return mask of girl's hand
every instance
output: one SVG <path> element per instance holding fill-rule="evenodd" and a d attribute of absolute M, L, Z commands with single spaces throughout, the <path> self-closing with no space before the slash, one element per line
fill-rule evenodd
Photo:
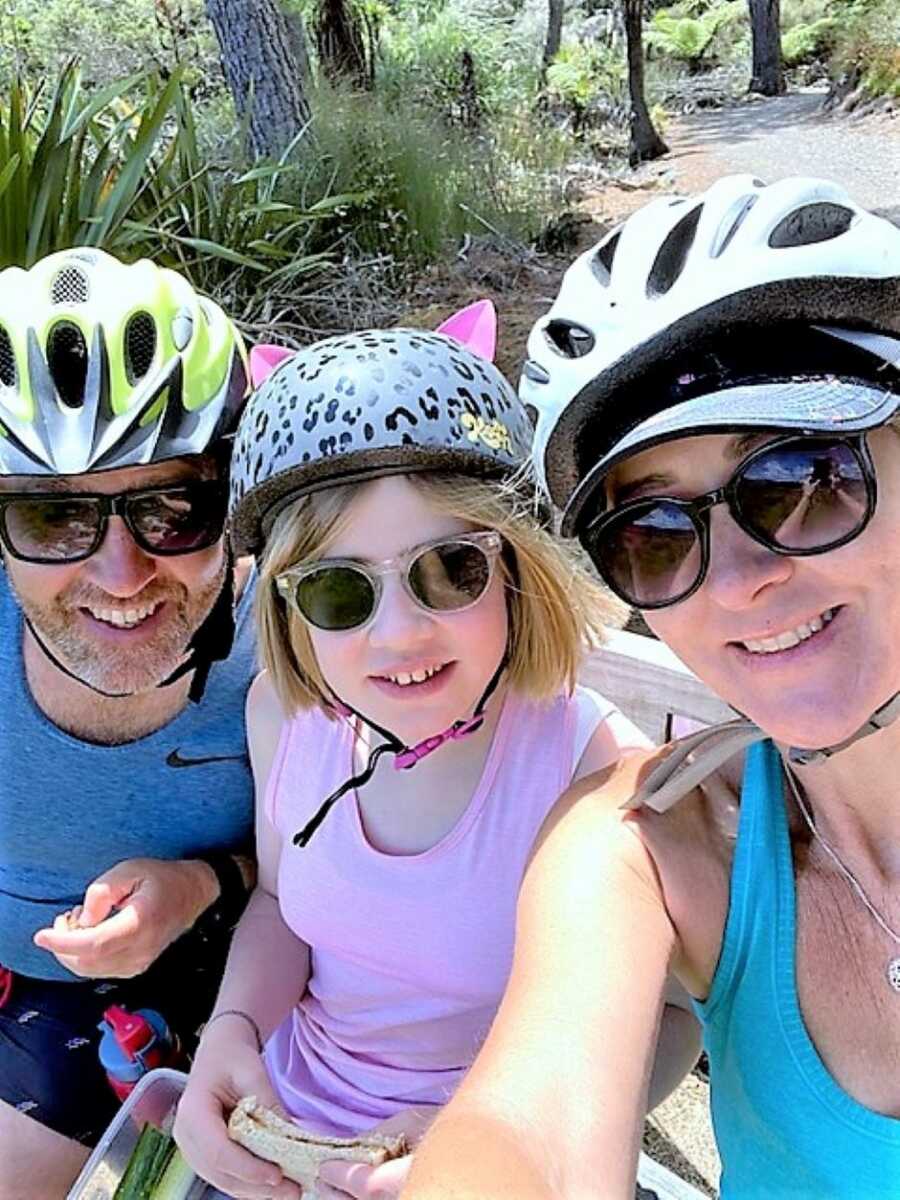
<path fill-rule="evenodd" d="M 278 1103 L 252 1033 L 242 1018 L 224 1014 L 203 1036 L 184 1092 L 178 1106 L 173 1134 L 185 1158 L 196 1173 L 235 1200 L 299 1200 L 301 1190 L 297 1184 L 284 1178 L 279 1167 L 260 1159 L 227 1137 L 227 1117 L 243 1095 L 255 1094 L 263 1104 L 272 1106 Z"/>
<path fill-rule="evenodd" d="M 318 1192 L 320 1200 L 388 1200 L 400 1195 L 413 1162 L 412 1153 L 376 1167 L 337 1160 L 321 1163 L 318 1174 Z M 441 1110 L 436 1107 L 406 1109 L 365 1132 L 395 1136 L 403 1132 L 412 1148 L 416 1146 Z"/>

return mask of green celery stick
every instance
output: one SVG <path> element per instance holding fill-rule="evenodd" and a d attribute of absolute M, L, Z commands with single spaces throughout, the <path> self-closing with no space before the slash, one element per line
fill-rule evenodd
<path fill-rule="evenodd" d="M 113 1200 L 140 1200 L 144 1180 L 153 1167 L 159 1152 L 160 1144 L 165 1142 L 165 1135 L 150 1123 L 144 1126 L 128 1162 L 125 1172 L 114 1193 Z"/>
<path fill-rule="evenodd" d="M 152 1194 L 149 1200 L 186 1200 L 196 1176 L 194 1172 L 186 1162 L 177 1146 Z"/>

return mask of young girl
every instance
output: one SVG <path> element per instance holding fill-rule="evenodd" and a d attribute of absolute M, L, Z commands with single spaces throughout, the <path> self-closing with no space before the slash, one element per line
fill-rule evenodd
<path fill-rule="evenodd" d="M 619 612 L 541 526 L 518 482 L 530 446 L 531 423 L 515 395 L 492 364 L 445 336 L 396 329 L 328 339 L 285 361 L 258 389 L 240 429 L 234 459 L 231 514 L 235 549 L 260 559 L 259 646 L 265 668 L 248 701 L 249 739 L 256 780 L 259 886 L 236 932 L 226 975 L 179 1111 L 176 1137 L 197 1171 L 232 1196 L 293 1198 L 300 1192 L 273 1167 L 226 1140 L 224 1119 L 242 1094 L 280 1104 L 308 1131 L 346 1136 L 375 1129 L 417 1135 L 452 1094 L 487 1033 L 511 968 L 517 891 L 535 838 L 553 801 L 572 780 L 615 763 L 624 749 L 646 745 L 644 737 L 602 697 L 574 685 L 580 654 Z M 336 1163 L 321 1168 L 320 1195 L 393 1194 L 409 1165 L 404 1160 L 373 1169 Z M 678 1012 L 678 1078 L 696 1053 L 692 1017 Z"/>

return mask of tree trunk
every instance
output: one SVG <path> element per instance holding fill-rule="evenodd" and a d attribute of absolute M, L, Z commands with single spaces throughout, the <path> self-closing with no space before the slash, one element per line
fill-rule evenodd
<path fill-rule="evenodd" d="M 206 10 L 219 42 L 224 74 L 241 119 L 249 112 L 248 127 L 253 152 L 258 157 L 277 157 L 310 119 L 310 109 L 302 87 L 302 70 L 293 51 L 287 24 L 275 0 L 206 0 Z"/>
<path fill-rule="evenodd" d="M 319 62 L 323 73 L 332 83 L 347 82 L 354 90 L 369 91 L 374 87 L 374 73 L 377 35 L 373 24 L 362 5 L 349 0 L 320 0 L 318 13 L 314 22 L 315 39 Z"/>
<path fill-rule="evenodd" d="M 542 62 L 542 81 L 546 76 L 546 70 L 560 49 L 562 32 L 564 0 L 549 0 L 548 7 L 548 23 Z"/>
<path fill-rule="evenodd" d="M 644 95 L 644 61 L 642 37 L 642 0 L 623 0 L 627 50 L 630 103 L 630 130 L 629 163 L 633 167 L 642 161 L 655 159 L 668 152 L 668 147 L 656 131 L 651 120 Z"/>
<path fill-rule="evenodd" d="M 301 14 L 292 10 L 281 10 L 285 19 L 289 46 L 297 64 L 300 74 L 301 87 L 305 90 L 312 80 L 312 72 L 310 63 L 309 46 L 305 22 Z"/>
<path fill-rule="evenodd" d="M 780 0 L 749 0 L 749 10 L 752 38 L 752 77 L 748 91 L 766 96 L 774 96 L 784 93 L 785 86 L 782 68 L 780 37 Z"/>

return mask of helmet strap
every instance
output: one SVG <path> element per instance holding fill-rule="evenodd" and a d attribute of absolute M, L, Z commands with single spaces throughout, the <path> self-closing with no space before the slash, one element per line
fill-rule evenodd
<path fill-rule="evenodd" d="M 874 712 L 867 722 L 848 738 L 842 742 L 833 746 L 809 750 L 795 747 L 791 747 L 788 752 L 788 759 L 792 764 L 803 765 L 821 762 L 847 748 L 859 740 L 888 726 L 900 717 L 900 692 L 898 692 Z"/>
<path fill-rule="evenodd" d="M 360 788 L 372 778 L 379 759 L 387 752 L 395 754 L 395 769 L 410 769 L 429 754 L 450 740 L 456 740 L 475 732 L 482 727 L 485 718 L 484 709 L 495 691 L 507 664 L 507 657 L 505 653 L 474 709 L 471 718 L 457 720 L 450 728 L 411 747 L 406 746 L 398 737 L 339 700 L 332 705 L 341 716 L 354 716 L 384 738 L 384 742 L 373 750 L 364 769 L 346 781 L 323 801 L 316 813 L 293 838 L 293 844 L 302 848 L 306 846 L 335 803 L 350 790 Z"/>
<path fill-rule="evenodd" d="M 233 558 L 230 548 L 226 542 L 226 569 L 222 587 L 210 612 L 195 632 L 187 648 L 187 658 L 157 687 L 167 687 L 192 670 L 194 674 L 190 684 L 188 697 L 191 702 L 198 703 L 204 694 L 210 670 L 214 662 L 226 659 L 231 651 L 235 636 L 235 576 Z"/>
<path fill-rule="evenodd" d="M 235 634 L 234 609 L 234 571 L 231 551 L 227 550 L 226 572 L 222 587 L 210 612 L 194 633 L 186 649 L 186 657 L 169 675 L 155 686 L 160 689 L 171 685 L 189 672 L 194 671 L 188 694 L 189 701 L 198 703 L 204 693 L 211 667 L 214 661 L 225 659 L 231 651 Z M 39 634 L 29 618 L 24 616 L 24 622 L 40 650 L 55 667 L 68 677 L 105 698 L 124 699 L 134 696 L 134 692 L 110 692 L 96 686 L 67 667 L 53 652 Z"/>

